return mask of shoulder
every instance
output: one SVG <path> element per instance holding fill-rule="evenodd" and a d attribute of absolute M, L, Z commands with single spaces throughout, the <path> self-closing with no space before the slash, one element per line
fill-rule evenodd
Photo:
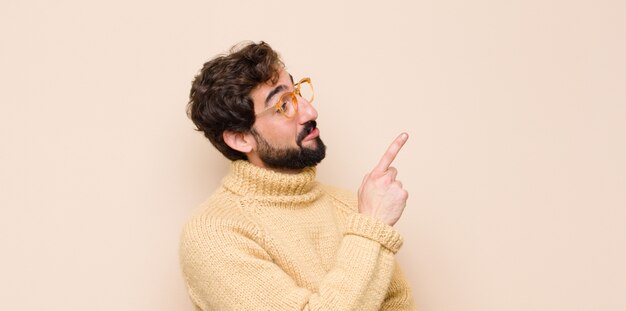
<path fill-rule="evenodd" d="M 324 193 L 330 198 L 336 202 L 340 206 L 350 211 L 354 211 L 358 210 L 358 200 L 357 195 L 355 192 L 340 188 L 332 186 L 326 185 L 321 185 L 321 189 L 323 193 Z"/>
<path fill-rule="evenodd" d="M 181 246 L 186 245 L 193 245 L 209 243 L 216 245 L 223 243 L 227 243 L 233 236 L 245 236 L 254 240 L 259 239 L 262 235 L 258 227 L 241 207 L 241 203 L 238 197 L 230 194 L 222 188 L 215 193 L 198 207 L 187 221 L 183 228 L 181 239 Z"/>

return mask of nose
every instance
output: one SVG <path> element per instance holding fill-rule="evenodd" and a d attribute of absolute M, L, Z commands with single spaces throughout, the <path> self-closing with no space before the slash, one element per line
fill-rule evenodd
<path fill-rule="evenodd" d="M 300 124 L 303 124 L 310 121 L 315 120 L 316 120 L 318 116 L 318 112 L 317 111 L 310 102 L 303 98 L 299 97 L 298 99 L 299 101 L 298 103 L 299 107 L 298 112 Z"/>

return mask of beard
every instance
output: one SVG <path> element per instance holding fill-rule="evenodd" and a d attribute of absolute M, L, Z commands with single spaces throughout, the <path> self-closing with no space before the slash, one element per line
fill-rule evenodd
<path fill-rule="evenodd" d="M 268 142 L 253 128 L 251 132 L 257 142 L 258 153 L 259 157 L 267 167 L 277 169 L 301 170 L 307 167 L 315 166 L 321 162 L 325 156 L 326 147 L 319 136 L 315 138 L 315 146 L 311 148 L 303 147 L 302 141 L 316 126 L 316 121 L 310 121 L 305 124 L 303 131 L 298 136 L 296 140 L 298 147 L 292 148 L 278 148 L 273 146 Z"/>

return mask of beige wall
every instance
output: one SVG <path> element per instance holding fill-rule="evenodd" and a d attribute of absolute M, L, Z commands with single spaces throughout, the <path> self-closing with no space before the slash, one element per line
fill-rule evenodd
<path fill-rule="evenodd" d="M 200 1 L 163 4 L 159 1 L 21 1 L 2 0 L 0 7 L 0 310 L 192 310 L 185 293 L 177 262 L 178 234 L 186 216 L 214 189 L 228 164 L 192 127 L 184 112 L 190 81 L 204 61 L 241 40 L 266 40 L 281 52 L 293 76 L 310 75 L 316 85 L 320 132 L 329 147 L 328 157 L 319 168 L 319 180 L 354 189 L 399 131 L 408 131 L 412 136 L 397 160 L 400 178 L 411 193 L 407 210 L 397 226 L 407 241 L 398 256 L 414 287 L 415 296 L 422 310 L 626 310 L 626 81 L 626 1 L 570 1 L 334 1 Z"/>

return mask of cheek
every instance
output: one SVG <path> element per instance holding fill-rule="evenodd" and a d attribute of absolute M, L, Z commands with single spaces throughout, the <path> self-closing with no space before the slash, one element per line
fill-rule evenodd
<path fill-rule="evenodd" d="M 291 146 L 295 145 L 295 141 L 298 134 L 297 122 L 290 120 L 280 120 L 283 122 L 269 122 L 261 124 L 256 125 L 258 131 L 263 135 L 264 139 L 275 146 Z"/>

